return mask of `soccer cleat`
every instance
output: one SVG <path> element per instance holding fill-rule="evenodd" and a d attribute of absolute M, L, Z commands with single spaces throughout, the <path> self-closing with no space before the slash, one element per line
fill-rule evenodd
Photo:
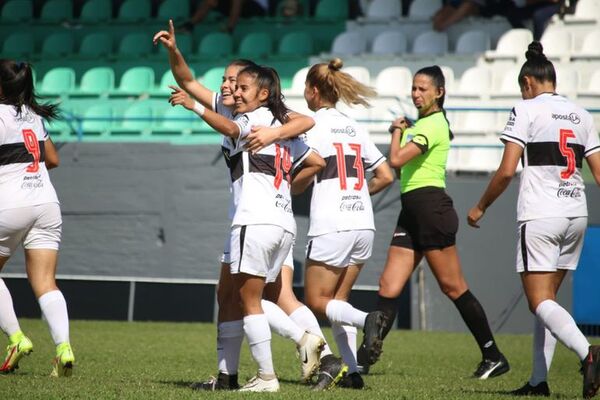
<path fill-rule="evenodd" d="M 258 374 L 250 379 L 243 387 L 238 390 L 241 392 L 279 392 L 279 382 L 276 376 L 273 373 L 273 376 L 262 376 Z"/>
<path fill-rule="evenodd" d="M 364 334 L 362 343 L 357 352 L 357 360 L 359 365 L 372 365 L 377 362 L 382 352 L 383 340 L 383 329 L 386 318 L 384 313 L 380 311 L 374 311 L 367 315 L 363 329 Z"/>
<path fill-rule="evenodd" d="M 364 365 L 362 365 L 358 364 L 357 367 L 358 372 L 361 376 L 364 375 L 368 375 L 370 370 L 370 366 L 368 364 Z"/>
<path fill-rule="evenodd" d="M 33 351 L 33 345 L 30 339 L 24 335 L 22 331 L 19 331 L 9 337 L 9 344 L 7 347 L 7 354 L 4 361 L 0 367 L 0 373 L 9 373 L 19 368 L 18 363 L 23 356 L 28 355 Z"/>
<path fill-rule="evenodd" d="M 240 389 L 238 382 L 238 375 L 229 375 L 219 372 L 218 377 L 211 377 L 208 381 L 192 383 L 189 387 L 194 390 L 207 391 L 234 390 Z"/>
<path fill-rule="evenodd" d="M 364 389 L 364 382 L 361 376 L 358 372 L 354 372 L 344 376 L 337 384 L 338 387 L 354 389 Z"/>
<path fill-rule="evenodd" d="M 302 364 L 302 379 L 304 382 L 308 382 L 318 369 L 320 355 L 325 345 L 324 339 L 314 334 L 307 332 L 305 332 L 300 341 L 300 343 L 297 347 L 298 355 L 300 357 Z"/>
<path fill-rule="evenodd" d="M 508 392 L 508 394 L 515 396 L 543 396 L 547 397 L 550 396 L 550 391 L 547 382 L 544 381 L 533 387 L 528 381 L 525 385 L 518 389 Z"/>
<path fill-rule="evenodd" d="M 72 375 L 72 371 L 75 360 L 73 352 L 71 346 L 67 341 L 58 345 L 57 348 L 56 356 L 53 360 L 53 369 L 51 375 L 53 377 L 69 377 Z"/>
<path fill-rule="evenodd" d="M 348 370 L 348 366 L 339 358 L 331 354 L 325 356 L 321 359 L 317 381 L 311 390 L 317 391 L 328 390 L 337 384 L 346 374 Z"/>
<path fill-rule="evenodd" d="M 587 399 L 595 396 L 600 388 L 600 345 L 594 345 L 589 347 L 589 351 L 587 356 L 582 362 L 583 384 L 583 397 Z"/>
<path fill-rule="evenodd" d="M 481 361 L 473 375 L 473 377 L 482 380 L 502 375 L 510 370 L 510 365 L 502 353 L 499 360 L 484 359 Z"/>

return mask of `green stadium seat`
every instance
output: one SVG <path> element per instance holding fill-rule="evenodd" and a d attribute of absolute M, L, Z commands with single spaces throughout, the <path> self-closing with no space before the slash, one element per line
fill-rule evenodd
<path fill-rule="evenodd" d="M 169 87 L 169 85 L 178 86 L 178 85 L 170 69 L 164 72 L 157 87 L 155 87 L 151 94 L 154 97 L 169 97 L 172 90 Z M 193 69 L 191 69 L 193 75 L 195 76 L 195 73 Z"/>
<path fill-rule="evenodd" d="M 197 54 L 201 56 L 216 57 L 229 57 L 233 52 L 233 40 L 230 34 L 222 32 L 212 32 L 203 37 L 199 44 Z"/>
<path fill-rule="evenodd" d="M 182 21 L 188 19 L 190 16 L 190 8 L 188 0 L 164 0 L 160 5 L 158 10 L 157 19 L 161 21 L 168 21 L 168 19 L 172 19 L 175 21 Z"/>
<path fill-rule="evenodd" d="M 43 96 L 66 96 L 75 90 L 75 72 L 72 68 L 64 67 L 57 67 L 59 68 L 54 68 L 47 71 L 42 80 L 38 93 Z"/>
<path fill-rule="evenodd" d="M 88 0 L 83 6 L 81 12 L 79 20 L 86 23 L 94 23 L 107 21 L 111 20 L 112 16 L 112 0 Z"/>
<path fill-rule="evenodd" d="M 17 59 L 26 58 L 35 53 L 34 43 L 35 44 L 34 36 L 28 32 L 16 32 L 8 35 L 4 41 L 2 49 L 2 57 Z"/>
<path fill-rule="evenodd" d="M 214 67 L 205 72 L 201 80 L 204 86 L 213 91 L 218 92 L 222 83 L 224 70 L 225 69 L 224 65 L 219 67 Z"/>
<path fill-rule="evenodd" d="M 139 96 L 150 93 L 154 88 L 154 82 L 155 78 L 153 68 L 141 66 L 131 68 L 126 71 L 121 78 L 120 84 L 117 89 L 110 93 L 111 96 Z"/>
<path fill-rule="evenodd" d="M 320 0 L 316 7 L 315 12 L 315 19 L 323 19 L 344 20 L 348 19 L 348 2 L 336 0 Z"/>
<path fill-rule="evenodd" d="M 149 133 L 154 124 L 153 118 L 154 114 L 152 106 L 149 101 L 137 101 L 125 109 L 125 110 L 120 121 L 116 122 L 111 129 L 111 135 L 118 135 L 129 134 L 140 135 L 145 133 Z"/>
<path fill-rule="evenodd" d="M 105 57 L 113 53 L 113 48 L 112 37 L 109 33 L 99 32 L 84 35 L 79 48 L 78 56 L 85 58 L 94 58 Z"/>
<path fill-rule="evenodd" d="M 149 0 L 125 0 L 121 5 L 118 13 L 117 20 L 123 22 L 131 22 L 145 20 L 149 19 L 151 14 L 151 5 Z"/>
<path fill-rule="evenodd" d="M 117 53 L 117 59 L 137 58 L 149 56 L 154 50 L 151 39 L 147 34 L 141 33 L 128 33 L 120 41 Z"/>
<path fill-rule="evenodd" d="M 115 85 L 115 74 L 112 68 L 108 67 L 94 67 L 87 71 L 83 75 L 78 89 L 71 93 L 71 96 L 105 96 L 114 91 Z"/>
<path fill-rule="evenodd" d="M 74 41 L 72 35 L 69 33 L 60 32 L 51 34 L 45 38 L 43 42 L 42 47 L 40 54 L 44 59 L 51 58 L 61 58 L 67 56 L 71 56 L 74 51 Z"/>
<path fill-rule="evenodd" d="M 60 22 L 73 19 L 73 5 L 71 0 L 47 0 L 44 4 L 41 10 L 39 21 L 41 22 L 48 23 L 53 23 Z"/>
<path fill-rule="evenodd" d="M 166 102 L 164 106 L 159 104 L 155 109 L 155 115 L 159 120 L 152 129 L 152 135 L 184 136 L 195 133 L 199 134 L 211 132 L 215 132 L 202 119 L 192 112 L 181 106 L 172 107 Z"/>
<path fill-rule="evenodd" d="M 177 46 L 181 53 L 185 55 L 188 55 L 192 53 L 193 46 L 192 41 L 192 35 L 180 34 L 177 37 Z M 159 50 L 158 51 L 159 56 L 164 58 L 168 56 L 168 52 L 163 45 L 159 43 L 157 46 Z"/>
<path fill-rule="evenodd" d="M 312 36 L 308 33 L 299 31 L 300 32 L 292 32 L 285 34 L 279 42 L 277 54 L 287 56 L 308 56 L 314 54 L 314 45 Z"/>
<path fill-rule="evenodd" d="M 241 41 L 238 52 L 241 57 L 248 58 L 258 58 L 267 56 L 271 54 L 273 46 L 272 40 L 270 35 L 264 32 L 253 32 L 247 34 Z"/>
<path fill-rule="evenodd" d="M 9 0 L 3 5 L 0 17 L 0 21 L 8 23 L 15 22 L 22 22 L 31 20 L 33 17 L 33 5 L 31 0 Z"/>
<path fill-rule="evenodd" d="M 113 124 L 112 117 L 113 119 L 113 111 L 109 101 L 104 103 L 96 104 L 85 109 L 82 116 L 82 129 L 84 137 L 87 135 L 101 135 L 109 132 Z"/>
<path fill-rule="evenodd" d="M 70 101 L 66 100 L 59 103 L 59 107 L 61 118 L 48 122 L 44 120 L 44 125 L 54 141 L 59 141 L 63 138 L 68 138 L 75 129 L 76 125 L 76 122 L 70 119 L 76 114 L 75 104 Z"/>

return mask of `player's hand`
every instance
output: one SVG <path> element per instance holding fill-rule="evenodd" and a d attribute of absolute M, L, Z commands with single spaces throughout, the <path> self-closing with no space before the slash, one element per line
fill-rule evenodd
<path fill-rule="evenodd" d="M 470 226 L 476 228 L 480 228 L 479 224 L 478 226 L 478 221 L 482 218 L 485 212 L 486 211 L 482 210 L 479 206 L 474 206 L 469 210 L 467 218 L 467 221 Z"/>
<path fill-rule="evenodd" d="M 247 142 L 245 146 L 246 150 L 255 153 L 273 143 L 279 139 L 279 133 L 277 128 L 266 127 L 262 126 L 253 126 L 251 129 L 251 133 L 246 138 Z"/>
<path fill-rule="evenodd" d="M 180 88 L 176 86 L 168 85 L 173 90 L 169 98 L 169 102 L 172 106 L 181 105 L 188 110 L 192 110 L 195 104 L 195 100 L 190 97 L 187 93 Z"/>
<path fill-rule="evenodd" d="M 404 130 L 408 128 L 412 125 L 409 120 L 408 120 L 404 117 L 398 117 L 400 118 L 396 118 L 392 123 L 392 126 L 395 126 L 401 128 L 402 132 L 404 132 Z"/>
<path fill-rule="evenodd" d="M 168 32 L 164 30 L 160 31 L 154 35 L 153 40 L 153 45 L 157 45 L 158 42 L 162 43 L 164 47 L 170 51 L 177 49 L 175 33 L 174 25 L 172 20 L 170 18 L 169 23 L 169 28 Z"/>

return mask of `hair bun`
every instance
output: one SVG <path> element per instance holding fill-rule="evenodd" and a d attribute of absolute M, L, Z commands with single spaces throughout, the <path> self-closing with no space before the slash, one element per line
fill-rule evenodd
<path fill-rule="evenodd" d="M 328 68 L 335 71 L 339 71 L 343 66 L 343 61 L 339 58 L 335 58 L 329 61 Z"/>
<path fill-rule="evenodd" d="M 528 61 L 542 59 L 540 60 L 545 60 L 547 59 L 543 52 L 543 48 L 542 44 L 538 41 L 533 41 L 533 42 L 529 44 L 528 49 L 525 54 L 525 56 Z"/>

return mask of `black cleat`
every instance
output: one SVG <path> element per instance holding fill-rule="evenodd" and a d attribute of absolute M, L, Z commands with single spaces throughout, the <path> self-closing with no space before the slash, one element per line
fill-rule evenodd
<path fill-rule="evenodd" d="M 364 365 L 357 364 L 358 373 L 361 375 L 368 375 L 369 373 L 370 367 L 368 364 Z"/>
<path fill-rule="evenodd" d="M 381 311 L 375 311 L 368 314 L 366 318 L 363 330 L 364 334 L 362 343 L 357 352 L 357 360 L 359 365 L 372 365 L 377 362 L 382 352 L 383 340 L 383 328 L 386 321 L 385 314 Z"/>
<path fill-rule="evenodd" d="M 525 385 L 518 389 L 508 392 L 508 394 L 515 396 L 543 396 L 547 397 L 550 396 L 550 391 L 547 382 L 544 381 L 533 387 L 528 381 Z"/>
<path fill-rule="evenodd" d="M 482 380 L 502 375 L 510 370 L 510 365 L 502 353 L 499 360 L 484 359 L 481 361 L 473 375 L 473 377 Z"/>
<path fill-rule="evenodd" d="M 348 367 L 341 359 L 330 354 L 321 358 L 319 370 L 316 384 L 312 388 L 312 390 L 317 391 L 328 390 L 337 384 L 346 374 Z"/>
<path fill-rule="evenodd" d="M 191 383 L 190 388 L 194 390 L 205 391 L 236 390 L 240 388 L 238 381 L 238 375 L 229 375 L 219 372 L 218 378 L 212 377 L 207 381 L 201 382 Z"/>
<path fill-rule="evenodd" d="M 594 345 L 589 347 L 589 351 L 587 356 L 582 362 L 583 384 L 583 397 L 587 399 L 594 397 L 597 393 L 600 387 L 600 345 Z"/>
<path fill-rule="evenodd" d="M 337 386 L 342 388 L 359 389 L 364 389 L 364 382 L 361 376 L 358 372 L 354 372 L 346 375 L 338 382 Z"/>

